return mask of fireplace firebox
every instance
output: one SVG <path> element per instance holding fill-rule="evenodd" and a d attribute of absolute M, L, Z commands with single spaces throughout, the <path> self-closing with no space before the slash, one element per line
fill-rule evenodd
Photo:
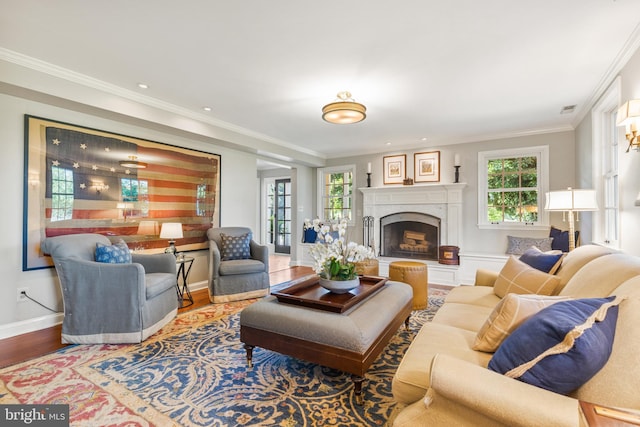
<path fill-rule="evenodd" d="M 427 260 L 438 260 L 439 256 L 440 236 L 440 218 L 427 214 L 416 212 L 400 212 L 385 216 L 380 219 L 380 257 L 413 258 Z"/>

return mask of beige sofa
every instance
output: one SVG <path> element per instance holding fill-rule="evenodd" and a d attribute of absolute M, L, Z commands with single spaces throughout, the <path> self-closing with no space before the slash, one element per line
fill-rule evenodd
<path fill-rule="evenodd" d="M 393 426 L 448 426 L 452 425 L 487 426 L 572 426 L 587 425 L 579 408 L 579 400 L 610 406 L 640 410 L 640 395 L 637 391 L 640 376 L 640 258 L 611 251 L 595 245 L 582 246 L 567 254 L 556 274 L 560 282 L 554 293 L 575 298 L 603 297 L 613 295 L 627 297 L 620 305 L 612 354 L 603 369 L 569 396 L 560 395 L 507 377 L 486 368 L 493 354 L 472 350 L 477 333 L 500 300 L 492 286 L 498 274 L 484 271 L 478 271 L 476 286 L 460 286 L 451 291 L 432 322 L 427 323 L 418 333 L 406 353 L 393 379 L 393 394 L 401 409 L 395 418 Z"/>

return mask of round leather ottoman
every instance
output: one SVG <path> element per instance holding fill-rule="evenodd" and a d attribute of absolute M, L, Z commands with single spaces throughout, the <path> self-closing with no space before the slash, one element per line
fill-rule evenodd
<path fill-rule="evenodd" d="M 376 259 L 367 259 L 362 261 L 355 263 L 355 270 L 358 275 L 379 276 L 379 261 Z"/>
<path fill-rule="evenodd" d="M 403 282 L 409 284 L 413 289 L 413 309 L 415 310 L 427 308 L 428 298 L 428 269 L 426 264 L 420 262 L 406 261 L 397 261 L 389 263 L 389 276 L 390 280 Z"/>

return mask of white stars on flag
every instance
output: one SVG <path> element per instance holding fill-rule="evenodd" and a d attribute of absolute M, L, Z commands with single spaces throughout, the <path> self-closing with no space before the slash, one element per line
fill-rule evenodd
<path fill-rule="evenodd" d="M 54 139 L 53 139 L 52 143 L 57 146 L 58 145 L 60 145 L 60 140 L 56 138 Z"/>
<path fill-rule="evenodd" d="M 105 147 L 104 150 L 106 152 L 110 152 L 110 148 L 109 147 Z"/>
<path fill-rule="evenodd" d="M 73 164 L 73 168 L 78 169 L 80 166 L 78 162 L 74 162 Z"/>
<path fill-rule="evenodd" d="M 78 186 L 82 189 L 86 189 L 86 184 L 84 183 L 82 183 Z"/>
<path fill-rule="evenodd" d="M 111 167 L 110 170 L 111 173 L 116 172 L 116 169 L 113 167 Z"/>
<path fill-rule="evenodd" d="M 94 164 L 94 166 L 93 164 L 91 168 L 93 168 L 91 169 L 95 171 L 98 170 L 98 166 Z"/>
<path fill-rule="evenodd" d="M 86 150 L 87 148 L 87 144 L 83 143 L 81 143 L 80 146 L 81 149 Z"/>
<path fill-rule="evenodd" d="M 53 166 L 59 166 L 59 164 L 60 164 L 58 160 L 53 160 L 52 163 Z"/>

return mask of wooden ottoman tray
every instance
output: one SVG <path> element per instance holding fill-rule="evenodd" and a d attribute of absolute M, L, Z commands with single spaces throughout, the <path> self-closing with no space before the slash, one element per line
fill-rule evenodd
<path fill-rule="evenodd" d="M 362 404 L 362 384 L 365 373 L 391 339 L 403 322 L 408 326 L 408 320 L 412 310 L 412 288 L 405 283 L 390 281 L 383 285 L 377 291 L 342 313 L 279 301 L 275 296 L 270 296 L 247 307 L 241 312 L 240 323 L 241 341 L 245 344 L 248 364 L 252 367 L 252 350 L 257 346 L 310 362 L 352 374 L 356 401 Z"/>

